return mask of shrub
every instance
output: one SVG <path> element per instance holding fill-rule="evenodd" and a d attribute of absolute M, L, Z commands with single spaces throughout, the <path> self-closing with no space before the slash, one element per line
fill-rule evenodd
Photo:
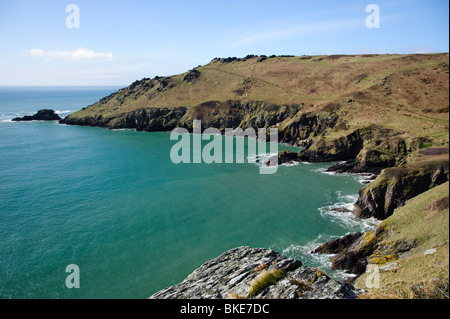
<path fill-rule="evenodd" d="M 283 278 L 285 274 L 285 272 L 279 269 L 273 269 L 269 271 L 265 270 L 251 282 L 250 290 L 249 295 L 251 297 L 255 296 L 262 292 L 268 286 L 276 284 L 279 280 Z"/>

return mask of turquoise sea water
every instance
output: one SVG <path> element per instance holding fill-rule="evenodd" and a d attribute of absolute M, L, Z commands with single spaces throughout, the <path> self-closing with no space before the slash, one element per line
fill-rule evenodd
<path fill-rule="evenodd" d="M 327 164 L 301 164 L 293 166 L 280 166 L 274 175 L 260 175 L 258 164 L 172 164 L 169 153 L 176 141 L 170 141 L 170 133 L 151 133 L 60 125 L 56 122 L 10 122 L 13 117 L 33 114 L 41 108 L 53 108 L 63 116 L 93 103 L 119 88 L 95 88 L 0 88 L 0 298 L 146 298 L 161 289 L 179 282 L 200 265 L 229 249 L 242 245 L 270 248 L 301 260 L 307 265 L 318 266 L 336 278 L 341 278 L 343 274 L 327 269 L 327 257 L 310 255 L 309 251 L 317 245 L 335 237 L 373 227 L 371 222 L 355 220 L 351 214 L 333 213 L 333 208 L 340 206 L 351 207 L 362 184 L 357 176 L 324 174 Z M 80 289 L 68 289 L 65 284 L 68 264 L 77 264 L 80 270 Z"/>

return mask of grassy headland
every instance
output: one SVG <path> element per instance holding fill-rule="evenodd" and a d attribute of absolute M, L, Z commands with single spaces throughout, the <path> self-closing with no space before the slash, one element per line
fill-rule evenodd
<path fill-rule="evenodd" d="M 252 57 L 241 59 L 214 59 L 209 63 L 182 74 L 137 81 L 92 105 L 69 116 L 68 120 L 102 117 L 102 126 L 110 125 L 109 121 L 122 115 L 142 109 L 155 108 L 169 108 L 181 106 L 192 108 L 211 101 L 261 101 L 277 105 L 300 105 L 300 113 L 286 119 L 281 123 L 275 123 L 282 129 L 301 114 L 312 113 L 324 116 L 335 114 L 339 116 L 340 121 L 336 126 L 327 130 L 328 138 L 340 137 L 359 128 L 375 125 L 394 130 L 408 137 L 426 136 L 432 138 L 434 146 L 448 144 L 449 54 L 444 54 L 398 55 L 351 55 L 286 57 L 274 57 L 268 58 Z"/>

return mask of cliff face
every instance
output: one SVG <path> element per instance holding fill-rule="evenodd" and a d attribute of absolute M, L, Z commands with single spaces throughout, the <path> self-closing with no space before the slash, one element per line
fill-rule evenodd
<path fill-rule="evenodd" d="M 138 110 L 128 113 L 124 113 L 116 115 L 104 115 L 100 114 L 95 116 L 77 117 L 68 116 L 59 122 L 62 124 L 85 126 L 93 126 L 114 129 L 122 129 L 126 128 L 149 132 L 156 131 L 169 131 L 181 124 L 180 121 L 186 113 L 186 108 L 182 107 L 175 108 L 154 108 Z"/>
<path fill-rule="evenodd" d="M 376 55 L 288 57 L 265 57 L 249 56 L 243 59 L 215 59 L 209 63 L 178 75 L 142 79 L 65 118 L 62 123 L 69 124 L 99 126 L 109 128 L 131 128 L 144 131 L 171 130 L 175 124 L 181 127 L 189 128 L 193 119 L 201 119 L 205 125 L 219 128 L 278 127 L 280 135 L 280 141 L 297 145 L 308 146 L 317 143 L 305 156 L 312 160 L 346 160 L 345 152 L 355 156 L 359 153 L 361 141 L 358 135 L 365 128 L 374 126 L 395 128 L 396 132 L 405 132 L 407 138 L 433 135 L 441 143 L 449 139 L 438 134 L 448 129 L 448 78 L 448 54 L 431 54 L 427 55 Z M 393 163 L 395 159 L 381 149 L 374 148 L 371 152 L 361 153 L 358 159 L 362 164 L 379 162 L 379 166 Z M 331 137 L 335 145 L 320 140 Z M 391 93 L 386 96 L 386 89 Z"/>
<path fill-rule="evenodd" d="M 346 163 L 333 166 L 328 170 L 340 173 L 346 172 L 355 173 L 363 171 L 376 171 L 380 172 L 383 168 L 395 166 L 399 165 L 405 158 L 410 153 L 419 149 L 425 144 L 430 142 L 429 138 L 421 137 L 410 137 L 403 133 L 391 129 L 387 129 L 380 126 L 373 125 L 360 129 L 358 129 L 346 135 L 336 138 L 330 138 L 323 136 L 317 138 L 300 154 L 300 158 L 305 161 L 315 162 L 348 161 Z"/>
<path fill-rule="evenodd" d="M 395 209 L 404 205 L 406 201 L 428 190 L 449 180 L 449 159 L 438 161 L 427 161 L 414 164 L 406 164 L 401 166 L 384 169 L 374 182 L 361 189 L 359 193 L 359 197 L 355 205 L 356 209 L 354 213 L 359 218 L 365 218 L 374 217 L 380 220 L 383 220 L 392 215 Z"/>
<path fill-rule="evenodd" d="M 322 137 L 317 139 L 314 143 L 300 154 L 300 159 L 304 161 L 313 162 L 326 162 L 346 160 L 350 160 L 356 157 L 363 147 L 363 143 L 364 141 L 360 130 L 356 130 L 350 134 L 339 138 L 330 140 Z"/>
<path fill-rule="evenodd" d="M 373 231 L 364 233 L 350 234 L 317 247 L 312 253 L 334 254 L 331 260 L 331 269 L 341 269 L 358 276 L 357 283 L 362 289 L 374 270 L 383 275 L 390 284 L 401 287 L 402 293 L 395 298 L 403 298 L 415 292 L 408 292 L 410 288 L 419 285 L 426 286 L 428 290 L 448 289 L 448 249 L 448 211 L 448 191 L 449 171 L 448 148 L 427 148 L 412 153 L 405 159 L 406 163 L 399 166 L 385 169 L 372 183 L 360 190 L 354 213 L 359 219 L 372 217 L 384 221 Z M 433 282 L 443 287 L 429 288 Z M 379 290 L 387 295 L 388 287 Z M 435 265 L 432 260 L 439 260 Z M 422 281 L 427 277 L 429 282 Z"/>
<path fill-rule="evenodd" d="M 355 298 L 357 292 L 349 285 L 336 282 L 320 270 L 315 268 L 302 266 L 301 262 L 295 259 L 291 259 L 271 250 L 246 247 L 240 247 L 228 251 L 216 258 L 207 262 L 188 276 L 184 281 L 176 285 L 162 290 L 151 296 L 150 299 L 242 299 L 246 298 L 259 299 L 348 299 Z"/>
<path fill-rule="evenodd" d="M 154 108 L 147 108 L 116 115 L 102 115 L 81 117 L 69 116 L 59 122 L 63 124 L 87 126 L 95 126 L 116 129 L 126 128 L 149 132 L 160 131 L 170 131 L 177 127 L 181 127 L 192 131 L 193 120 L 201 120 L 203 129 L 213 127 L 222 130 L 229 128 L 235 129 L 240 127 L 244 130 L 250 127 L 255 129 L 275 127 L 279 128 L 279 142 L 295 145 L 300 145 L 311 136 L 317 136 L 334 127 L 338 119 L 338 115 L 320 115 L 309 113 L 303 113 L 304 105 L 278 105 L 261 101 L 227 101 L 223 102 L 211 101 L 192 107 Z"/>
<path fill-rule="evenodd" d="M 404 206 L 397 209 L 395 213 L 385 220 L 373 231 L 364 233 L 350 234 L 342 238 L 324 244 L 316 248 L 315 253 L 335 254 L 331 261 L 332 268 L 345 270 L 358 275 L 355 286 L 363 289 L 372 288 L 368 298 L 410 298 L 415 295 L 420 298 L 445 298 L 446 293 L 448 299 L 449 264 L 448 253 L 449 237 L 448 226 L 449 198 L 448 182 L 431 189 L 413 198 Z"/>

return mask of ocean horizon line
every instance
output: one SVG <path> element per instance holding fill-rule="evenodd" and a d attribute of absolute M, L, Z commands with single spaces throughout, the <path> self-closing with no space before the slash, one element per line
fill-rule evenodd
<path fill-rule="evenodd" d="M 0 88 L 14 89 L 15 88 L 20 89 L 41 88 L 60 88 L 64 89 L 77 88 L 120 88 L 128 86 L 130 84 L 126 84 L 122 85 L 21 85 L 23 86 L 17 85 L 0 85 Z"/>

